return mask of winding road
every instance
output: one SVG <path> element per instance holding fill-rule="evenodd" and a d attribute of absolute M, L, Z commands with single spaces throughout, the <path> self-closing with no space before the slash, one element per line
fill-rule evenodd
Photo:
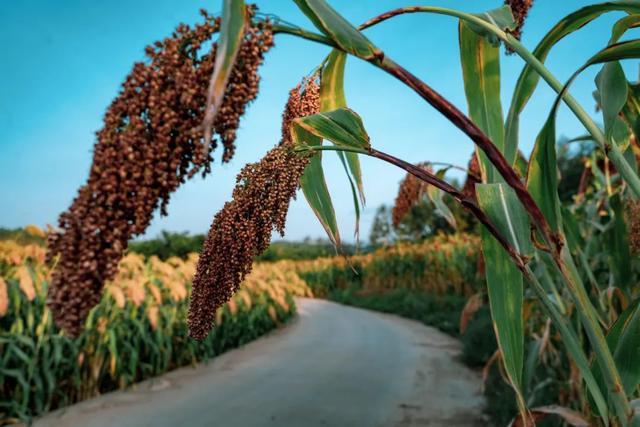
<path fill-rule="evenodd" d="M 299 315 L 291 324 L 243 347 L 223 354 L 208 364 L 192 368 L 183 368 L 140 384 L 131 390 L 110 393 L 49 414 L 35 422 L 35 426 L 86 427 L 240 426 L 244 427 L 265 426 L 304 427 L 327 426 L 478 426 L 486 424 L 481 415 L 483 402 L 480 377 L 456 360 L 460 343 L 441 332 L 418 323 L 393 316 L 345 306 L 321 300 L 297 299 Z"/>

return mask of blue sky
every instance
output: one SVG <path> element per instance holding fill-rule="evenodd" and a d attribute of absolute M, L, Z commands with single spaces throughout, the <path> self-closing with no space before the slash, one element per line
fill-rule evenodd
<path fill-rule="evenodd" d="M 217 13 L 221 8 L 219 0 L 112 0 L 105 2 L 86 0 L 25 0 L 0 2 L 0 40 L 3 52 L 0 64 L 0 226 L 17 227 L 31 223 L 42 225 L 55 222 L 60 212 L 66 209 L 88 174 L 95 131 L 100 128 L 102 116 L 134 62 L 143 59 L 144 46 L 169 34 L 178 22 L 197 23 L 201 7 Z M 257 160 L 279 140 L 281 112 L 289 90 L 327 55 L 328 48 L 283 35 L 278 37 L 261 70 L 262 80 L 260 96 L 243 119 L 237 142 L 237 151 L 232 163 L 220 166 L 218 151 L 212 173 L 204 180 L 198 177 L 182 186 L 173 196 L 167 218 L 155 218 L 146 236 L 154 236 L 161 230 L 206 232 L 214 214 L 231 195 L 236 173 L 245 163 Z M 405 87 L 368 64 L 350 58 L 347 64 L 346 89 L 348 104 L 362 115 L 374 146 L 411 162 L 427 160 L 466 164 L 473 147 L 464 135 Z M 426 81 L 466 112 L 457 44 L 457 22 L 450 17 L 419 15 L 404 16 L 366 31 L 368 36 L 391 57 Z M 605 46 L 611 25 L 621 14 L 610 14 L 595 21 L 584 30 L 562 41 L 552 52 L 546 64 L 563 81 L 595 51 Z M 367 200 L 361 227 L 366 237 L 377 205 L 392 203 L 403 171 L 366 157 L 362 162 Z M 569 12 L 592 1 L 568 0 L 559 1 L 537 0 L 526 26 L 523 41 L 531 50 L 553 24 Z M 328 154 L 325 163 L 343 236 L 347 241 L 353 234 L 354 213 L 348 185 L 334 155 Z M 555 97 L 542 83 L 522 117 L 521 147 L 527 155 Z M 300 194 L 288 216 L 287 238 L 321 237 L 324 233 Z M 357 24 L 383 11 L 408 4 L 398 0 L 337 2 L 330 2 L 351 21 Z M 313 28 L 290 0 L 257 0 L 260 10 L 308 28 Z M 502 96 L 506 113 L 514 85 L 523 64 L 517 56 L 502 56 Z M 432 0 L 426 3 L 478 12 L 501 5 L 501 0 Z M 572 93 L 592 112 L 595 68 L 585 73 L 573 86 Z M 576 136 L 584 131 L 566 108 L 559 113 L 558 134 Z M 638 65 L 626 64 L 628 79 L 636 79 Z"/>

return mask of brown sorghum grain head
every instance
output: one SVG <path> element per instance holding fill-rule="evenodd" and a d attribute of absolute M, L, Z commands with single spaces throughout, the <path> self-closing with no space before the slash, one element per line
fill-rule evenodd
<path fill-rule="evenodd" d="M 399 190 L 392 211 L 392 225 L 396 228 L 399 226 L 402 220 L 416 203 L 420 201 L 425 193 L 427 188 L 427 184 L 408 172 L 407 174 L 400 184 Z M 425 163 L 421 163 L 416 165 L 426 170 L 431 171 L 430 167 Z"/>
<path fill-rule="evenodd" d="M 280 144 L 268 152 L 259 162 L 246 165 L 237 177 L 237 183 L 230 201 L 216 214 L 201 252 L 193 282 L 188 319 L 190 336 L 196 339 L 205 339 L 212 327 L 217 309 L 229 300 L 238 289 L 244 278 L 251 270 L 254 257 L 266 250 L 270 242 L 271 234 L 275 230 L 284 235 L 285 221 L 290 202 L 295 196 L 301 177 L 308 162 L 308 157 L 295 154 L 288 127 L 294 118 L 319 112 L 319 88 L 313 79 L 305 80 L 305 87 L 301 94 L 300 86 L 291 91 L 289 100 L 283 114 L 283 136 Z"/>
<path fill-rule="evenodd" d="M 505 0 L 505 4 L 509 5 L 511 7 L 516 24 L 515 30 L 506 30 L 516 38 L 519 39 L 521 38 L 522 30 L 524 23 L 529 11 L 533 4 L 533 0 Z"/>
<path fill-rule="evenodd" d="M 475 200 L 476 198 L 476 194 L 475 185 L 481 182 L 479 178 L 481 175 L 480 166 L 478 160 L 477 153 L 474 152 L 468 164 L 467 168 L 468 172 L 462 191 L 465 197 Z"/>
<path fill-rule="evenodd" d="M 631 249 L 634 253 L 640 253 L 640 201 L 634 200 L 629 200 L 626 205 L 626 209 L 625 210 L 629 236 L 629 240 Z"/>
<path fill-rule="evenodd" d="M 149 61 L 134 64 L 119 93 L 106 112 L 103 127 L 98 133 L 88 181 L 79 191 L 70 208 L 59 217 L 59 230 L 48 237 L 48 259 L 59 258 L 49 291 L 48 302 L 57 324 L 72 335 L 79 333 L 90 309 L 99 302 L 104 281 L 112 279 L 129 240 L 146 229 L 157 207 L 165 214 L 170 195 L 182 182 L 199 171 L 208 172 L 211 159 L 210 152 L 204 152 L 201 130 L 209 78 L 213 70 L 216 50 L 215 42 L 208 52 L 201 52 L 201 48 L 219 29 L 221 20 L 210 17 L 203 11 L 205 22 L 192 28 L 181 23 L 171 36 L 146 48 Z M 239 119 L 248 103 L 256 97 L 258 86 L 257 67 L 261 64 L 263 55 L 273 44 L 269 22 L 251 26 L 245 35 L 237 64 L 232 73 L 220 113 L 215 122 L 215 128 L 224 146 L 223 161 L 227 161 L 233 153 L 233 144 Z"/>

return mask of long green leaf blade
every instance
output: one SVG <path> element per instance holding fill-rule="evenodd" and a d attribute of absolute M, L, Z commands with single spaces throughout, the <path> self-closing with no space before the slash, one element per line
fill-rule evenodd
<path fill-rule="evenodd" d="M 339 108 L 344 108 L 347 106 L 344 88 L 344 74 L 347 54 L 336 49 L 332 51 L 325 61 L 325 65 L 322 69 L 320 80 L 320 111 L 330 111 Z M 336 152 L 342 163 L 346 173 L 353 195 L 356 218 L 355 233 L 357 237 L 359 233 L 360 211 L 360 203 L 364 204 L 364 190 L 362 176 L 359 159 L 357 153 L 343 152 Z"/>
<path fill-rule="evenodd" d="M 491 43 L 487 38 L 480 35 L 470 27 L 468 23 L 460 21 L 459 28 L 460 55 L 463 73 L 465 91 L 470 117 L 491 139 L 499 150 L 503 152 L 508 159 L 515 160 L 515 151 L 505 153 L 503 116 L 500 95 L 500 73 L 499 48 Z M 486 182 L 495 182 L 499 176 L 483 152 L 477 149 L 479 156 L 481 169 Z"/>
<path fill-rule="evenodd" d="M 370 60 L 382 53 L 359 31 L 338 13 L 324 0 L 294 0 L 303 13 L 310 19 L 319 30 L 329 37 L 344 51 L 366 60 Z"/>
<path fill-rule="evenodd" d="M 222 19 L 213 73 L 209 85 L 203 125 L 205 136 L 205 143 L 208 146 L 211 136 L 213 124 L 217 113 L 222 103 L 229 77 L 234 67 L 239 49 L 244 35 L 246 23 L 246 9 L 244 0 L 224 0 L 223 4 Z"/>
<path fill-rule="evenodd" d="M 556 152 L 555 114 L 551 114 L 537 138 L 531 156 L 527 176 L 527 188 L 538 205 L 549 223 L 553 231 L 558 232 L 561 230 L 562 218 L 558 193 L 558 178 Z"/>
<path fill-rule="evenodd" d="M 335 212 L 322 167 L 322 158 L 319 152 L 312 156 L 308 164 L 300 181 L 300 185 L 307 202 L 325 230 L 329 238 L 334 245 L 339 248 L 341 244 L 340 236 Z M 301 128 L 294 126 L 292 130 L 292 136 L 296 145 L 300 144 L 321 145 L 323 139 Z"/>
<path fill-rule="evenodd" d="M 524 356 L 523 293 L 523 276 L 508 254 L 493 236 L 483 229 L 482 236 L 482 249 L 485 260 L 487 285 L 494 328 L 505 366 L 510 382 L 517 396 L 520 411 L 524 413 L 525 405 L 522 390 L 522 376 Z M 528 232 L 528 218 L 521 209 L 514 208 L 519 206 L 518 199 L 510 188 L 503 184 L 483 184 L 475 186 L 479 205 L 520 254 L 529 250 L 521 245 L 527 245 L 525 236 Z"/>

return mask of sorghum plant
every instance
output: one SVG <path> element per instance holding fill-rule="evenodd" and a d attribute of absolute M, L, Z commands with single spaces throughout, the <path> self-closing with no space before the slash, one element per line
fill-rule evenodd
<path fill-rule="evenodd" d="M 337 151 L 345 166 L 357 213 L 364 200 L 358 155 L 367 155 L 400 167 L 430 188 L 449 195 L 483 224 L 482 247 L 486 262 L 487 292 L 504 371 L 517 397 L 520 415 L 516 422 L 527 426 L 551 412 L 579 425 L 639 425 L 640 417 L 633 409 L 637 406 L 640 365 L 635 358 L 640 347 L 640 300 L 624 262 L 632 259 L 609 257 L 606 266 L 612 273 L 606 287 L 629 301 L 622 312 L 600 304 L 601 275 L 593 274 L 589 242 L 594 235 L 593 218 L 600 218 L 595 231 L 609 233 L 607 238 L 625 258 L 629 251 L 629 241 L 637 243 L 637 208 L 640 197 L 640 178 L 633 146 L 640 135 L 637 85 L 628 82 L 619 61 L 640 57 L 640 39 L 619 40 L 640 21 L 640 1 L 632 0 L 591 4 L 562 18 L 531 52 L 518 39 L 531 0 L 509 0 L 507 5 L 484 13 L 473 14 L 441 7 L 419 6 L 390 10 L 355 28 L 324 0 L 293 0 L 319 32 L 257 16 L 239 0 L 224 0 L 213 70 L 208 88 L 199 135 L 181 150 L 196 153 L 190 144 L 208 146 L 212 129 L 219 133 L 230 118 L 224 102 L 236 88 L 232 75 L 249 50 L 256 58 L 271 44 L 271 35 L 289 34 L 334 48 L 305 85 L 308 89 L 319 78 L 317 106 L 300 115 L 288 108 L 283 125 L 283 144 L 241 172 L 233 199 L 215 219 L 199 263 L 190 316 L 191 335 L 204 338 L 218 306 L 230 297 L 251 267 L 251 257 L 266 248 L 271 229 L 282 230 L 289 200 L 299 185 L 314 212 L 336 246 L 340 243 L 334 212 L 322 170 L 321 155 L 324 150 Z M 53 242 L 54 253 L 60 253 L 62 269 L 51 294 L 52 306 L 63 325 L 72 330 L 97 297 L 104 279 L 110 277 L 129 237 L 144 228 L 154 207 L 174 187 L 161 178 L 125 192 L 120 185 L 135 168 L 127 153 L 126 130 L 139 125 L 136 119 L 116 123 L 99 143 L 108 149 L 113 140 L 124 146 L 114 154 L 122 168 L 112 172 L 97 161 L 88 185 L 62 222 L 64 233 Z M 468 136 L 475 147 L 480 180 L 463 191 L 445 181 L 443 176 L 373 148 L 361 118 L 347 107 L 343 81 L 346 56 L 357 56 L 403 83 Z M 364 35 L 365 29 L 409 13 L 427 13 L 453 17 L 459 21 L 460 56 L 468 105 L 468 115 L 386 54 Z M 523 376 L 525 356 L 524 295 L 533 299 L 560 336 L 577 374 L 580 399 L 569 408 L 529 408 Z M 604 184 L 597 198 L 584 197 L 582 206 L 563 206 L 558 196 L 555 119 L 558 105 L 565 103 L 585 128 L 597 148 L 597 157 L 604 162 Z M 563 85 L 543 63 L 556 43 L 607 12 L 626 13 L 612 28 L 612 35 Z M 541 79 L 559 94 L 527 160 L 520 159 L 518 120 Z M 602 116 L 603 129 L 570 94 L 570 84 L 586 67 L 601 66 L 596 82 L 596 97 Z M 500 44 L 525 62 L 505 120 L 500 99 Z M 169 129 L 162 129 L 152 150 L 174 152 Z M 141 213 L 132 218 L 134 226 L 121 228 L 96 224 L 97 219 L 125 220 L 132 210 Z M 244 48 L 254 28 L 268 40 L 252 50 Z M 154 106 L 171 103 L 173 92 L 144 102 Z M 174 173 L 183 163 L 167 158 L 160 163 Z M 203 160 L 195 154 L 180 157 L 181 161 L 198 166 Z M 233 256 L 231 268 L 221 262 L 229 252 Z M 97 208 L 109 211 L 108 215 L 87 215 Z M 152 76 L 142 76 L 134 85 L 153 81 Z M 154 183 L 169 189 L 156 195 Z M 519 171 L 522 161 L 527 163 L 524 179 Z M 255 186 L 268 182 L 269 192 Z M 134 207 L 151 197 L 143 209 Z M 293 148 L 302 157 L 294 162 Z M 99 257 L 105 251 L 114 252 L 107 257 Z M 141 176 L 156 173 L 144 169 Z M 624 239 L 630 229 L 635 235 Z M 135 95 L 129 104 L 137 105 Z"/>
<path fill-rule="evenodd" d="M 637 114 L 635 94 L 618 61 L 640 56 L 639 40 L 620 41 L 620 37 L 640 20 L 640 1 L 624 1 L 590 5 L 564 17 L 531 52 L 518 39 L 532 1 L 507 1 L 508 5 L 482 14 L 472 14 L 445 8 L 424 6 L 399 8 L 380 15 L 355 28 L 322 0 L 294 0 L 320 33 L 276 21 L 273 27 L 274 34 L 285 33 L 334 47 L 334 51 L 320 66 L 320 112 L 294 120 L 289 129 L 299 152 L 313 154 L 300 182 L 304 194 L 332 240 L 338 243 L 336 220 L 318 159 L 323 150 L 341 151 L 357 208 L 362 199 L 358 194 L 362 187 L 357 155 L 368 155 L 403 168 L 417 180 L 406 179 L 407 194 L 401 191 L 400 199 L 414 199 L 424 192 L 421 185 L 450 195 L 483 224 L 482 242 L 483 254 L 492 261 L 486 264 L 487 291 L 504 370 L 516 394 L 521 416 L 516 422 L 527 425 L 551 412 L 586 424 L 629 425 L 640 421 L 632 409 L 640 380 L 640 364 L 631 358 L 640 346 L 635 330 L 638 326 L 638 303 L 604 320 L 597 295 L 587 289 L 585 282 L 594 278 L 578 242 L 586 230 L 572 226 L 582 218 L 559 202 L 556 156 L 555 116 L 558 105 L 563 101 L 586 128 L 606 163 L 610 164 L 604 208 L 609 216 L 614 236 L 628 233 L 623 211 L 626 206 L 629 231 L 633 229 L 635 207 L 640 196 L 640 179 L 637 173 L 637 161 L 631 148 Z M 475 145 L 480 179 L 461 190 L 446 182 L 441 174 L 407 162 L 373 148 L 360 117 L 346 106 L 343 82 L 346 55 L 359 57 L 407 85 L 467 135 Z M 469 110 L 468 116 L 424 82 L 392 60 L 362 33 L 366 28 L 408 13 L 434 13 L 459 19 L 460 55 Z M 584 398 L 572 405 L 572 409 L 529 408 L 523 387 L 524 343 L 524 293 L 534 298 L 558 332 L 581 379 L 579 388 Z M 557 41 L 573 33 L 601 15 L 614 10 L 628 13 L 613 27 L 612 36 L 564 85 L 545 67 L 544 60 Z M 529 156 L 524 179 L 519 171 L 522 160 L 518 154 L 518 119 L 541 78 L 559 94 Z M 598 103 L 604 117 L 602 130 L 569 93 L 570 83 L 587 67 L 599 64 L 602 68 L 596 80 Z M 508 115 L 503 118 L 500 96 L 499 44 L 523 58 L 525 66 L 519 78 Z M 631 301 L 638 296 L 632 287 L 618 282 L 609 283 Z M 241 10 L 241 1 L 224 1 L 229 27 L 234 10 Z M 334 145 L 322 146 L 322 141 L 328 140 Z M 225 246 L 214 249 L 224 253 Z"/>
<path fill-rule="evenodd" d="M 171 193 L 186 179 L 201 170 L 208 174 L 215 139 L 202 140 L 202 131 L 208 83 L 213 70 L 217 49 L 216 42 L 208 52 L 200 52 L 202 46 L 221 30 L 220 18 L 214 19 L 202 11 L 205 22 L 192 28 L 181 24 L 171 36 L 146 48 L 149 63 L 136 63 L 121 90 L 106 112 L 103 128 L 98 132 L 88 181 L 79 191 L 69 210 L 59 217 L 60 230 L 50 235 L 48 258 L 58 258 L 49 293 L 49 304 L 55 315 L 56 323 L 72 335 L 78 333 L 90 309 L 99 303 L 103 284 L 114 276 L 129 240 L 146 230 L 158 205 L 164 215 Z M 247 29 L 239 44 L 236 64 L 231 71 L 219 112 L 213 126 L 224 147 L 223 162 L 229 160 L 233 154 L 236 129 L 246 107 L 257 95 L 259 79 L 257 69 L 262 62 L 263 55 L 273 44 L 270 21 L 252 21 L 253 8 L 246 7 Z"/>

